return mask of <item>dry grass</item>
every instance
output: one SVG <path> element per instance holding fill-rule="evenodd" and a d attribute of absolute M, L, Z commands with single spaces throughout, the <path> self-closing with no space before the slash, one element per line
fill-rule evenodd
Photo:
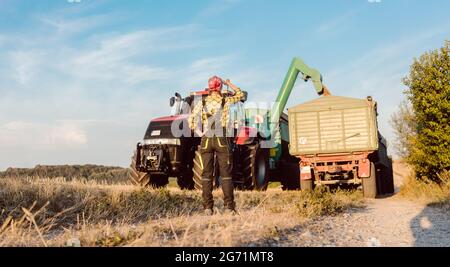
<path fill-rule="evenodd" d="M 128 175 L 129 173 L 129 169 L 118 167 L 114 167 L 99 165 L 89 165 L 37 165 L 33 168 L 8 168 L 6 171 L 0 172 L 0 178 L 9 177 L 40 177 L 51 178 L 64 177 L 68 180 L 74 178 L 88 180 L 94 180 L 98 182 L 113 184 L 118 183 L 129 183 Z"/>
<path fill-rule="evenodd" d="M 75 180 L 67 181 L 62 178 L 54 179 L 30 178 L 2 178 L 0 182 L 0 246 L 54 246 L 77 245 L 78 241 L 84 246 L 242 246 L 269 245 L 281 238 L 285 232 L 299 227 L 308 220 L 317 216 L 337 214 L 349 207 L 362 205 L 362 192 L 355 191 L 351 192 L 339 190 L 332 193 L 322 188 L 310 193 L 302 192 L 284 192 L 279 189 L 271 189 L 266 192 L 235 192 L 239 215 L 221 215 L 223 204 L 220 191 L 215 191 L 216 203 L 216 215 L 209 217 L 203 216 L 201 212 L 201 196 L 199 191 L 183 191 L 173 188 L 156 190 L 150 189 L 139 189 L 125 184 L 111 185 Z"/>
<path fill-rule="evenodd" d="M 422 201 L 429 204 L 439 206 L 450 210 L 450 171 L 445 171 L 438 175 L 440 180 L 439 184 L 426 179 L 417 179 L 412 175 L 408 176 L 405 180 L 403 184 L 400 189 L 400 195 L 410 199 Z"/>

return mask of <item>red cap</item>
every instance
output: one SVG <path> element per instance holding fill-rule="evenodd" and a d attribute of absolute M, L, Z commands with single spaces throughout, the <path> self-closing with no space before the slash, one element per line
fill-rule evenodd
<path fill-rule="evenodd" d="M 221 78 L 217 77 L 218 76 L 214 76 L 210 78 L 208 82 L 208 87 L 210 91 L 220 91 L 222 88 L 223 83 Z"/>

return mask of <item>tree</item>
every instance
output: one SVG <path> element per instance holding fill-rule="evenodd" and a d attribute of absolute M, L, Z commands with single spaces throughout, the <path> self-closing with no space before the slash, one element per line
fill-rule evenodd
<path fill-rule="evenodd" d="M 450 74 L 449 41 L 446 41 L 442 48 L 429 52 L 423 54 L 419 59 L 415 59 L 411 66 L 409 75 L 403 79 L 403 83 L 409 88 L 404 92 L 407 97 L 407 103 L 401 106 L 399 111 L 393 115 L 392 121 L 398 140 L 397 145 L 404 146 L 400 151 L 408 162 L 413 165 L 417 175 L 420 177 L 425 176 L 432 180 L 437 180 L 437 175 L 441 172 L 450 168 Z"/>
<path fill-rule="evenodd" d="M 393 128 L 394 132 L 397 137 L 394 144 L 394 148 L 400 158 L 407 159 L 410 154 L 410 147 L 412 147 L 412 144 L 417 133 L 417 125 L 412 108 L 410 103 L 404 100 L 400 105 L 398 110 L 392 115 L 391 120 L 391 124 Z"/>

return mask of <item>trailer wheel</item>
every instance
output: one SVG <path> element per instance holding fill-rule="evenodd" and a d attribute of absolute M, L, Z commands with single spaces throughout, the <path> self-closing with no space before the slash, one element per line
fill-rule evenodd
<path fill-rule="evenodd" d="M 385 166 L 381 165 L 381 167 L 377 165 L 375 165 L 376 169 L 376 181 L 377 191 L 377 195 L 384 195 L 385 193 L 386 180 L 385 177 L 387 172 Z"/>
<path fill-rule="evenodd" d="M 137 155 L 136 151 L 135 151 L 131 161 L 130 168 L 129 178 L 132 182 L 134 184 L 138 186 L 144 187 L 151 186 L 157 188 L 166 186 L 168 183 L 168 177 L 165 175 L 150 175 L 149 173 L 145 172 L 141 172 L 136 169 L 136 159 Z"/>
<path fill-rule="evenodd" d="M 287 163 L 281 164 L 281 175 L 282 175 L 281 179 L 282 189 L 285 190 L 296 190 L 300 189 L 300 171 L 298 161 L 297 163 L 293 162 L 289 162 Z"/>
<path fill-rule="evenodd" d="M 394 185 L 393 168 L 392 161 L 393 160 L 389 159 L 389 165 L 387 169 L 386 182 L 386 193 L 389 194 L 393 194 L 394 192 Z"/>
<path fill-rule="evenodd" d="M 377 194 L 377 186 L 376 171 L 375 164 L 371 162 L 370 167 L 370 177 L 366 178 L 362 178 L 362 182 L 363 192 L 364 197 L 369 198 L 376 198 Z"/>
<path fill-rule="evenodd" d="M 195 155 L 193 163 L 193 182 L 194 188 L 198 190 L 202 190 L 202 175 L 204 166 L 203 163 L 200 152 L 199 153 L 200 146 L 195 153 Z M 213 175 L 215 178 L 213 182 L 213 188 L 218 188 L 220 184 L 220 180 L 218 168 L 218 164 L 216 159 L 214 159 L 214 170 Z"/>
<path fill-rule="evenodd" d="M 243 179 L 243 189 L 250 190 L 254 190 L 263 191 L 267 190 L 267 188 L 269 181 L 269 174 L 270 170 L 269 163 L 269 154 L 268 149 L 264 149 L 257 145 L 243 147 L 242 152 L 242 163 L 243 171 L 242 169 Z"/>

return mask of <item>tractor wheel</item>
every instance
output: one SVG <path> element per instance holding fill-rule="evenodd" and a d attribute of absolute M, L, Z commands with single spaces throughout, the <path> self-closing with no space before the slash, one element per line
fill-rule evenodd
<path fill-rule="evenodd" d="M 364 197 L 369 198 L 376 198 L 377 194 L 377 185 L 376 172 L 377 174 L 376 168 L 374 163 L 371 163 L 370 166 L 370 177 L 366 178 L 362 178 L 362 182 L 363 192 Z"/>
<path fill-rule="evenodd" d="M 168 176 L 166 175 L 150 175 L 150 186 L 154 188 L 160 188 L 164 187 L 169 183 Z"/>
<path fill-rule="evenodd" d="M 193 190 L 194 188 L 194 182 L 193 178 L 192 173 L 187 173 L 177 177 L 177 183 L 181 190 Z"/>
<path fill-rule="evenodd" d="M 285 190 L 296 190 L 300 189 L 300 173 L 299 164 L 294 162 L 290 162 L 282 164 L 281 165 L 281 179 L 282 189 Z"/>
<path fill-rule="evenodd" d="M 145 187 L 150 185 L 150 176 L 149 174 L 145 172 L 141 172 L 136 170 L 136 157 L 137 155 L 135 150 L 134 154 L 131 159 L 130 169 L 129 178 L 132 182 L 134 184 L 138 186 Z"/>
<path fill-rule="evenodd" d="M 157 188 L 166 186 L 168 183 L 168 177 L 165 175 L 150 175 L 149 173 L 143 172 L 136 170 L 136 155 L 137 157 L 136 151 L 135 151 L 131 161 L 129 177 L 130 179 L 135 185 L 143 187 L 151 186 Z"/>
<path fill-rule="evenodd" d="M 202 175 L 204 167 L 204 165 L 199 150 L 195 151 L 195 155 L 193 163 L 193 184 L 194 188 L 198 190 L 202 190 Z M 213 175 L 215 178 L 213 184 L 213 188 L 218 188 L 220 183 L 219 173 L 218 168 L 218 164 L 216 159 L 214 159 L 214 170 Z"/>
<path fill-rule="evenodd" d="M 269 179 L 269 174 L 270 170 L 269 163 L 269 153 L 268 149 L 263 149 L 258 145 L 254 145 L 242 148 L 242 164 L 243 168 L 242 172 L 243 176 L 243 189 L 250 190 L 254 190 L 263 191 L 267 190 Z"/>

